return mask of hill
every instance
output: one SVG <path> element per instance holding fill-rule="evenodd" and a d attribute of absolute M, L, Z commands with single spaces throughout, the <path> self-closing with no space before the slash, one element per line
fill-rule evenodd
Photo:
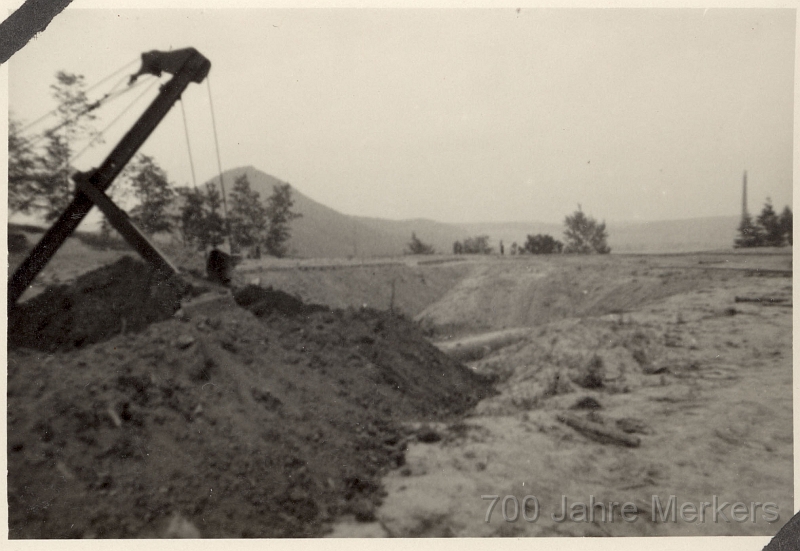
<path fill-rule="evenodd" d="M 292 223 L 292 237 L 289 244 L 293 255 L 304 257 L 355 257 L 390 256 L 402 254 L 414 231 L 422 241 L 433 245 L 439 253 L 450 253 L 454 241 L 477 235 L 489 235 L 491 245 L 496 249 L 502 239 L 507 252 L 514 241 L 522 246 L 528 234 L 548 233 L 558 239 L 563 239 L 563 225 L 554 223 L 528 222 L 449 224 L 426 219 L 391 220 L 378 218 L 345 215 L 312 199 L 293 186 L 294 210 L 304 215 Z M 738 223 L 738 216 L 724 216 L 679 220 L 644 222 L 608 222 L 609 243 L 614 253 L 650 253 L 685 252 L 731 248 Z M 247 174 L 251 187 L 265 198 L 271 194 L 274 186 L 286 183 L 252 166 L 233 168 L 223 173 L 227 190 L 231 188 L 234 180 L 242 174 Z M 218 184 L 219 176 L 211 181 Z"/>
<path fill-rule="evenodd" d="M 737 228 L 740 220 L 738 216 L 721 216 L 701 218 L 634 223 L 608 223 L 609 244 L 613 252 L 620 253 L 628 252 L 657 253 L 703 251 L 722 249 L 731 249 L 737 233 Z"/>
<path fill-rule="evenodd" d="M 312 199 L 293 186 L 294 210 L 304 216 L 292 222 L 289 246 L 291 256 L 324 258 L 392 256 L 403 254 L 413 231 L 423 242 L 433 245 L 438 253 L 450 253 L 454 242 L 471 236 L 488 235 L 492 246 L 497 250 L 501 239 L 508 253 L 513 242 L 523 245 L 528 234 L 548 234 L 563 241 L 563 225 L 559 223 L 517 222 L 452 224 L 425 219 L 392 220 L 343 214 Z M 609 222 L 607 226 L 612 253 L 673 253 L 731 249 L 739 220 L 738 215 L 689 219 L 646 222 Z M 274 186 L 286 183 L 252 166 L 231 169 L 223 173 L 226 190 L 230 191 L 236 178 L 246 173 L 252 187 L 265 200 L 272 192 Z M 94 212 L 80 227 L 87 231 L 96 231 L 100 217 Z M 219 184 L 219 176 L 209 181 Z M 31 220 L 42 225 L 41 220 Z"/>
<path fill-rule="evenodd" d="M 392 234 L 367 224 L 362 223 L 359 219 L 345 215 L 311 199 L 292 185 L 293 210 L 303 215 L 292 222 L 289 249 L 292 256 L 313 257 L 381 256 L 400 254 L 404 245 Z M 236 178 L 246 173 L 252 189 L 258 192 L 264 200 L 271 195 L 274 186 L 286 183 L 251 166 L 231 169 L 223 173 L 226 190 L 230 190 Z M 219 176 L 209 181 L 219 185 Z"/>

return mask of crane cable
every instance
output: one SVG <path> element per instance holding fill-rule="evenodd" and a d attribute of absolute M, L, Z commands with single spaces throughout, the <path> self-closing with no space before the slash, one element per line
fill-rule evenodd
<path fill-rule="evenodd" d="M 84 91 L 88 92 L 96 88 L 101 84 L 123 71 L 139 59 L 135 58 L 91 86 Z M 21 134 L 48 117 L 54 114 L 58 111 L 59 107 L 56 107 L 20 129 Z M 127 78 L 127 76 L 123 76 L 112 88 L 108 95 L 115 90 L 117 86 Z M 78 117 L 81 116 L 86 113 L 78 114 Z M 55 131 L 57 127 L 52 130 Z"/>
<path fill-rule="evenodd" d="M 86 91 L 90 91 L 97 87 L 104 82 L 123 71 L 140 59 L 140 56 L 137 56 L 120 68 L 102 79 L 93 85 L 89 87 Z M 117 83 L 112 90 L 117 87 L 119 83 Z M 126 74 L 122 79 L 128 78 Z"/>
<path fill-rule="evenodd" d="M 99 141 L 100 138 L 127 112 L 145 95 L 152 89 L 154 85 L 158 83 L 158 79 L 154 78 L 150 83 L 134 100 L 94 137 L 89 142 L 84 148 L 70 158 L 68 162 L 71 163 L 74 161 Z M 129 89 L 133 89 L 136 85 L 135 85 Z"/>
<path fill-rule="evenodd" d="M 185 109 L 182 97 L 180 101 L 185 133 L 190 165 L 192 177 L 193 184 L 195 189 L 197 189 L 197 185 L 194 165 L 189 133 Z"/>
<path fill-rule="evenodd" d="M 209 77 L 207 75 L 206 79 L 212 120 L 212 126 L 215 142 L 218 167 L 223 205 L 223 214 L 228 235 L 229 241 L 229 250 L 231 254 L 233 254 L 234 248 L 233 238 L 230 229 L 230 222 L 228 216 L 227 209 L 226 196 L 221 163 L 220 156 L 220 151 L 216 125 Z"/>
<path fill-rule="evenodd" d="M 64 121 L 54 127 L 46 130 L 33 139 L 29 141 L 30 146 L 34 146 L 44 139 L 48 134 L 52 134 L 63 127 L 75 122 L 84 115 L 122 96 L 150 80 L 149 78 L 138 81 L 134 84 L 119 91 L 107 94 L 70 119 Z"/>

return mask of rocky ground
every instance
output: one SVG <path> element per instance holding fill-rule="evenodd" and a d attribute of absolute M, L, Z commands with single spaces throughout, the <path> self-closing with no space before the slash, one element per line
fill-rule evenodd
<path fill-rule="evenodd" d="M 239 267 L 234 293 L 195 280 L 187 287 L 133 274 L 137 269 L 119 252 L 104 252 L 81 263 L 63 256 L 41 279 L 62 286 L 36 289 L 24 315 L 10 319 L 8 374 L 9 537 L 167 537 L 645 535 L 772 535 L 790 518 L 792 509 L 792 311 L 791 256 L 785 252 L 606 257 L 389 259 L 379 262 L 248 261 Z M 780 517 L 773 520 L 761 507 L 745 522 L 652 521 L 653 496 L 698 505 L 705 501 L 774 503 Z M 568 504 L 588 502 L 590 494 L 597 501 L 633 502 L 638 510 L 635 522 L 553 520 L 565 495 Z M 530 519 L 535 495 L 541 508 L 537 521 L 505 521 L 514 511 L 514 497 Z M 486 517 L 492 495 L 499 496 L 488 523 Z M 79 275 L 105 263 L 100 272 Z"/>

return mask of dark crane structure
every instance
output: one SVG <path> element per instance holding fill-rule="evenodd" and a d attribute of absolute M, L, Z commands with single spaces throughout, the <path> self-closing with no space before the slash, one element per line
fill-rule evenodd
<path fill-rule="evenodd" d="M 159 77 L 163 72 L 174 76 L 162 86 L 158 95 L 99 167 L 87 172 L 78 172 L 72 176 L 76 186 L 75 197 L 58 219 L 48 230 L 10 278 L 8 284 L 8 310 L 13 309 L 19 299 L 66 240 L 95 205 L 101 210 L 111 224 L 134 249 L 158 271 L 168 275 L 177 273 L 177 269 L 145 236 L 130 220 L 127 215 L 104 193 L 180 97 L 191 82 L 200 83 L 207 77 L 211 65 L 209 60 L 192 47 L 168 52 L 153 51 L 142 54 L 142 65 L 138 72 L 131 77 L 131 81 L 144 74 L 151 74 Z"/>

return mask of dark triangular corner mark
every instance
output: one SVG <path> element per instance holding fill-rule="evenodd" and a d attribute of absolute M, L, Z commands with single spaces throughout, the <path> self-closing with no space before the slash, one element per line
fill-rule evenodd
<path fill-rule="evenodd" d="M 26 0 L 19 8 L 0 24 L 0 64 L 4 63 L 19 50 L 27 44 L 33 36 L 45 30 L 54 17 L 70 4 L 73 0 Z"/>
<path fill-rule="evenodd" d="M 774 538 L 763 549 L 763 551 L 795 551 L 800 550 L 800 511 L 785 524 Z"/>

